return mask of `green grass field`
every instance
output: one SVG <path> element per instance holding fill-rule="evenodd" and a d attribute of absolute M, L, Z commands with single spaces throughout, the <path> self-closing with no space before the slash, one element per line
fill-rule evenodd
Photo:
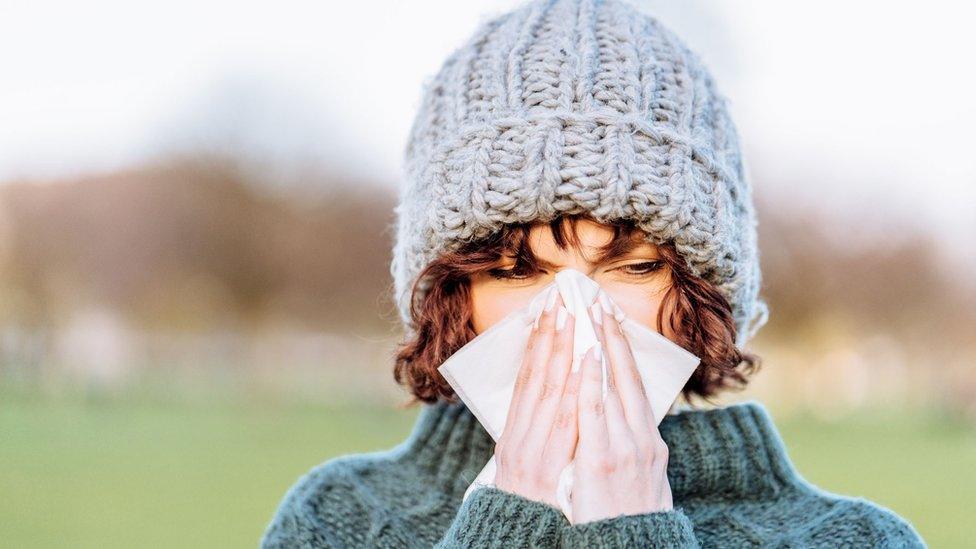
<path fill-rule="evenodd" d="M 119 399 L 88 402 L 63 399 L 52 400 L 0 393 L 0 538 L 7 547 L 255 547 L 281 496 L 300 474 L 327 458 L 344 453 L 388 449 L 408 435 L 417 410 L 330 408 L 305 405 L 281 405 L 224 400 L 212 403 Z M 976 500 L 976 436 L 972 428 L 920 416 L 871 414 L 829 425 L 803 417 L 779 419 L 774 413 L 792 459 L 806 479 L 832 492 L 868 497 L 911 520 L 933 548 L 972 546 L 971 506 Z"/>

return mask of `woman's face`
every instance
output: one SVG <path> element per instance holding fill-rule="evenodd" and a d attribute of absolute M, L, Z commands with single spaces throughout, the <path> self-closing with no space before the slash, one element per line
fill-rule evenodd
<path fill-rule="evenodd" d="M 670 270 L 653 243 L 636 240 L 633 247 L 623 255 L 597 263 L 599 248 L 609 243 L 614 233 L 612 228 L 587 219 L 581 219 L 576 227 L 582 250 L 570 245 L 564 250 L 559 248 L 547 224 L 539 224 L 531 228 L 528 245 L 543 267 L 538 271 L 510 271 L 515 265 L 514 257 L 504 257 L 489 270 L 471 277 L 472 320 L 475 331 L 479 334 L 515 310 L 525 307 L 536 294 L 553 281 L 556 273 L 562 269 L 571 268 L 580 271 L 598 283 L 605 293 L 632 319 L 656 330 L 656 318 L 663 298 L 671 282 Z M 671 338 L 671 334 L 666 322 L 664 336 Z M 504 274 L 514 275 L 518 278 L 504 278 Z"/>

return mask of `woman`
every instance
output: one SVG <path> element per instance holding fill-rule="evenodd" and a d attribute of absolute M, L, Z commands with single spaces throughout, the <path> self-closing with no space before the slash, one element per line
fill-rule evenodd
<path fill-rule="evenodd" d="M 396 357 L 395 376 L 423 406 L 413 430 L 405 442 L 387 451 L 335 458 L 310 471 L 289 490 L 262 539 L 265 547 L 410 547 L 844 546 L 920 547 L 925 545 L 910 523 L 870 501 L 825 492 L 805 481 L 792 465 L 769 414 L 758 401 L 700 409 L 690 406 L 692 396 L 708 400 L 723 390 L 742 387 L 760 362 L 742 348 L 767 319 L 768 309 L 758 292 L 761 283 L 751 191 L 726 103 L 700 59 L 657 20 L 618 0 L 536 0 L 484 22 L 466 44 L 453 52 L 428 84 L 405 152 L 406 182 L 397 211 L 397 238 L 391 270 L 406 338 Z M 527 302 L 566 268 L 578 269 L 599 283 L 604 296 L 588 311 L 601 339 L 574 374 L 569 367 L 573 325 L 555 293 L 531 334 L 503 434 L 496 444 L 435 369 L 461 346 Z M 628 346 L 615 317 L 614 306 L 703 359 L 682 392 L 684 396 L 658 424 L 651 411 Z M 571 523 L 552 500 L 559 473 L 575 457 Z M 479 487 L 462 501 L 465 490 L 492 455 L 498 463 L 495 485 Z M 605 404 L 601 399 L 600 353 L 609 365 L 609 390 Z"/>

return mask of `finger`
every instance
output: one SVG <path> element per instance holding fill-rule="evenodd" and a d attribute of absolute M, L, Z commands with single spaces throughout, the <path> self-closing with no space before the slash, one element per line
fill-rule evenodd
<path fill-rule="evenodd" d="M 582 375 L 579 397 L 578 415 L 579 429 L 579 449 L 581 453 L 587 454 L 607 448 L 609 439 L 605 414 L 605 409 L 602 394 L 602 371 L 600 363 L 596 356 L 599 343 L 586 352 L 582 360 L 580 368 Z"/>
<path fill-rule="evenodd" d="M 546 446 L 546 460 L 555 470 L 560 471 L 573 460 L 577 445 L 579 432 L 578 425 L 578 397 L 581 385 L 582 375 L 582 368 L 574 372 L 570 371 L 563 389 L 559 406 Z"/>
<path fill-rule="evenodd" d="M 629 344 L 613 312 L 614 307 L 608 296 L 601 290 L 598 294 L 598 299 L 603 306 L 601 328 L 598 335 L 605 346 L 609 370 L 613 375 L 627 421 L 636 436 L 649 436 L 649 428 L 655 424 L 649 400 Z"/>
<path fill-rule="evenodd" d="M 564 306 L 558 305 L 556 329 L 551 352 L 544 368 L 545 376 L 537 394 L 531 420 L 526 429 L 523 443 L 527 452 L 536 453 L 542 452 L 549 437 L 562 396 L 567 377 L 571 369 L 573 354 L 573 343 L 574 323 L 573 316 Z"/>
<path fill-rule="evenodd" d="M 539 312 L 539 321 L 534 324 L 527 341 L 521 364 L 517 373 L 503 432 L 503 436 L 511 437 L 514 431 L 516 420 L 519 416 L 519 409 L 522 403 L 528 385 L 533 375 L 533 366 L 539 362 L 540 355 L 547 355 L 551 346 L 551 340 L 547 340 L 547 335 L 542 329 L 546 320 L 548 311 L 547 302 L 543 302 L 544 307 Z M 555 298 L 551 288 L 546 298 Z"/>
<path fill-rule="evenodd" d="M 509 434 L 512 440 L 521 441 L 528 426 L 531 422 L 538 393 L 546 375 L 546 366 L 553 347 L 557 312 L 562 300 L 557 289 L 553 287 L 541 315 L 538 328 L 533 328 L 528 341 L 523 361 L 516 378 L 515 385 L 504 432 Z"/>
<path fill-rule="evenodd" d="M 606 399 L 607 421 L 607 432 L 609 436 L 610 446 L 617 444 L 630 442 L 634 439 L 625 415 L 614 375 L 607 362 L 606 355 L 601 362 L 607 379 L 607 395 Z M 604 320 L 602 307 L 599 302 L 594 302 L 589 309 L 589 314 L 597 329 L 597 332 L 601 331 Z M 598 332 L 597 338 L 601 336 Z"/>
<path fill-rule="evenodd" d="M 631 428 L 626 418 L 621 399 L 612 375 L 608 370 L 608 389 L 606 399 L 606 420 L 610 446 L 621 444 L 630 444 L 634 441 L 634 436 Z"/>

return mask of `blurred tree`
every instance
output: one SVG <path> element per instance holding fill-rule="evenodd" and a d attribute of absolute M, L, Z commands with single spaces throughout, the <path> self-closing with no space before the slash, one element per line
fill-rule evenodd
<path fill-rule="evenodd" d="M 383 299 L 389 283 L 388 267 L 394 193 L 374 183 L 333 179 L 326 174 L 305 189 L 278 189 L 262 185 L 228 158 L 197 158 L 166 162 L 72 181 L 11 183 L 0 188 L 5 220 L 5 256 L 0 274 L 0 290 L 5 295 L 27 296 L 16 310 L 4 310 L 8 320 L 56 325 L 61 314 L 95 304 L 112 308 L 140 326 L 179 329 L 226 327 L 260 327 L 270 322 L 290 322 L 317 329 L 380 328 L 382 319 L 389 319 L 392 304 Z"/>

